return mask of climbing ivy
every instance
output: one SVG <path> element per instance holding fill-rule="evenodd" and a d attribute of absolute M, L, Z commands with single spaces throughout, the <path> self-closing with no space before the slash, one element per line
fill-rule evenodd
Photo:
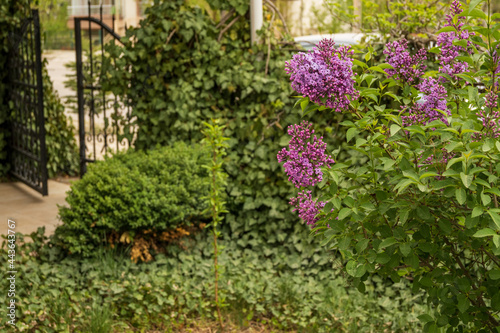
<path fill-rule="evenodd" d="M 166 145 L 176 141 L 198 142 L 201 138 L 200 130 L 203 121 L 217 118 L 227 125 L 224 136 L 229 137 L 225 168 L 228 175 L 227 202 L 228 213 L 222 226 L 231 230 L 223 230 L 224 237 L 233 237 L 241 247 L 259 246 L 263 249 L 278 246 L 283 249 L 282 254 L 288 258 L 283 264 L 296 267 L 312 253 L 306 254 L 312 247 L 306 237 L 297 237 L 296 232 L 307 232 L 292 212 L 287 200 L 294 192 L 280 169 L 276 157 L 276 151 L 288 144 L 287 126 L 299 121 L 300 116 L 291 111 L 295 102 L 287 77 L 283 70 L 284 61 L 291 56 L 291 48 L 298 48 L 285 39 L 279 40 L 268 32 L 278 25 L 278 16 L 271 12 L 270 20 L 264 23 L 262 44 L 251 46 L 249 20 L 236 11 L 223 22 L 214 22 L 201 8 L 188 6 L 181 0 L 164 2 L 156 1 L 138 28 L 130 28 L 123 39 L 124 47 L 109 45 L 106 50 L 109 55 L 108 65 L 118 64 L 107 69 L 107 87 L 123 100 L 131 101 L 138 130 L 135 149 L 146 150 L 158 144 Z M 315 123 L 334 133 L 330 138 L 332 145 L 345 135 L 332 127 L 339 122 L 336 118 L 326 119 L 322 114 L 316 114 Z"/>

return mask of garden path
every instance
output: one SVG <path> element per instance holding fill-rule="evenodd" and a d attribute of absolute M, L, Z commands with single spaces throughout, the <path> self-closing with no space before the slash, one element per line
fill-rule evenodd
<path fill-rule="evenodd" d="M 24 184 L 19 182 L 0 183 L 0 234 L 5 235 L 8 233 L 7 219 L 13 219 L 16 223 L 15 231 L 25 234 L 29 234 L 35 231 L 40 227 L 45 226 L 46 231 L 46 235 L 51 235 L 60 222 L 57 217 L 58 213 L 58 209 L 57 205 L 65 204 L 66 193 L 70 188 L 70 184 L 53 180 L 49 180 L 48 186 L 49 190 L 49 195 L 44 197 Z"/>

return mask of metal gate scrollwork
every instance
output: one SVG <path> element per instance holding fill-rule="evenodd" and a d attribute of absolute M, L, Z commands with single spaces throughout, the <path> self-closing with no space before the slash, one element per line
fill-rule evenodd
<path fill-rule="evenodd" d="M 29 10 L 27 17 L 21 23 L 20 27 L 9 34 L 10 43 L 9 66 L 9 91 L 11 111 L 9 122 L 11 131 L 9 147 L 11 166 L 11 174 L 43 195 L 48 195 L 47 181 L 48 177 L 47 168 L 47 154 L 45 140 L 45 125 L 43 99 L 43 86 L 41 52 L 40 29 L 38 10 Z"/>
<path fill-rule="evenodd" d="M 131 109 L 128 102 L 121 99 L 109 91 L 105 91 L 102 85 L 102 80 L 105 80 L 104 58 L 106 52 L 105 47 L 106 43 L 115 43 L 123 45 L 118 34 L 114 31 L 115 17 L 113 12 L 111 27 L 105 24 L 103 18 L 103 4 L 94 6 L 88 1 L 88 16 L 74 17 L 77 82 L 77 91 L 79 126 L 80 158 L 80 177 L 86 173 L 87 165 L 103 157 L 109 150 L 116 151 L 128 148 L 132 145 L 134 130 L 131 119 Z M 113 61 L 109 65 L 117 67 Z"/>

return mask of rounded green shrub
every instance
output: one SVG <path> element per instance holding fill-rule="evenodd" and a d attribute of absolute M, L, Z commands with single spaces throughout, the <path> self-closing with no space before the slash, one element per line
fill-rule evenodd
<path fill-rule="evenodd" d="M 207 156 L 206 151 L 197 145 L 189 146 L 184 143 L 177 144 L 148 151 L 129 151 L 125 153 L 119 153 L 89 166 L 88 171 L 82 179 L 74 183 L 66 199 L 69 207 L 60 207 L 59 214 L 63 224 L 57 228 L 54 240 L 72 253 L 78 253 L 88 256 L 98 246 L 106 243 L 112 234 L 125 235 L 131 242 L 136 234 L 153 233 L 187 227 L 203 219 L 203 212 L 206 204 L 202 198 L 208 194 L 207 170 L 201 166 L 206 163 Z"/>

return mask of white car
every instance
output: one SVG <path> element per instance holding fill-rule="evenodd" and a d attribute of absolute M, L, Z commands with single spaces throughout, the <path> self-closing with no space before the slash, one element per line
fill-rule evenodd
<path fill-rule="evenodd" d="M 377 33 L 370 33 L 366 34 L 362 33 L 338 33 L 336 34 L 323 34 L 294 37 L 295 42 L 299 44 L 306 50 L 312 50 L 316 45 L 319 41 L 326 38 L 333 39 L 337 46 L 344 45 L 356 45 L 360 43 L 365 38 L 365 42 L 378 39 L 381 35 Z"/>
<path fill-rule="evenodd" d="M 354 45 L 359 43 L 365 35 L 361 33 L 340 33 L 336 34 L 322 34 L 305 36 L 295 37 L 294 40 L 299 44 L 306 50 L 310 50 L 315 47 L 317 43 L 323 39 L 328 38 L 333 39 L 336 45 Z"/>

